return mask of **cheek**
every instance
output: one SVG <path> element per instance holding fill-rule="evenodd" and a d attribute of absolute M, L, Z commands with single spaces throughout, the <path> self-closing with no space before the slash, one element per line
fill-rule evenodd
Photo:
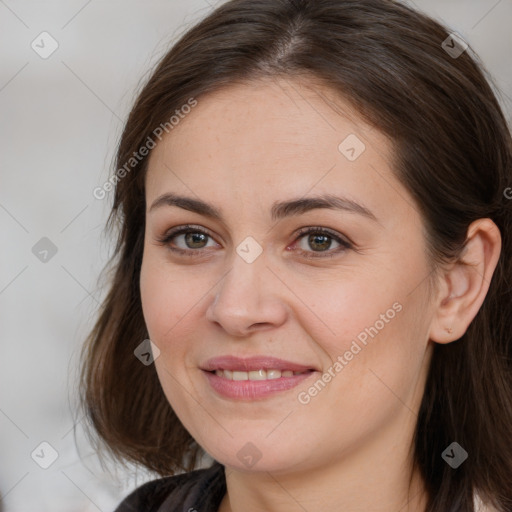
<path fill-rule="evenodd" d="M 159 284 L 162 274 L 156 266 L 151 264 L 151 259 L 144 255 L 141 269 L 140 284 L 141 301 L 144 319 L 151 339 L 156 342 L 160 338 L 157 334 L 160 330 L 165 317 L 162 313 L 166 310 L 165 303 L 167 299 L 166 290 L 173 289 L 164 287 Z M 160 343 L 156 344 L 160 347 Z"/>
<path fill-rule="evenodd" d="M 190 340 L 195 326 L 192 322 L 187 322 L 193 315 L 193 305 L 197 303 L 200 296 L 194 297 L 198 293 L 187 293 L 188 288 L 179 280 L 179 273 L 169 271 L 169 265 L 160 263 L 157 259 L 149 256 L 143 261 L 141 271 L 140 286 L 143 314 L 150 339 L 159 347 L 160 355 L 154 362 L 156 371 L 164 393 L 169 403 L 186 429 L 194 427 L 190 423 L 189 419 L 194 416 L 193 406 L 195 402 L 190 400 L 189 394 L 184 393 L 184 389 L 191 389 L 190 383 L 189 366 L 187 362 L 187 340 Z M 190 290 L 199 291 L 191 285 Z"/>
<path fill-rule="evenodd" d="M 371 302 L 356 303 L 355 298 L 351 303 L 345 302 L 346 309 L 339 312 L 337 328 L 338 337 L 324 338 L 325 343 L 323 347 L 333 362 L 330 367 L 335 376 L 322 404 L 318 401 L 317 405 L 321 408 L 328 403 L 336 403 L 347 411 L 358 411 L 357 416 L 348 422 L 356 425 L 375 423 L 378 417 L 383 417 L 415 402 L 414 389 L 425 362 L 425 353 L 428 343 L 428 312 L 419 290 L 417 294 L 408 295 L 389 291 L 379 297 L 375 295 Z M 346 421 L 341 416 L 339 421 Z M 396 296 L 401 299 L 393 301 Z"/>
<path fill-rule="evenodd" d="M 418 283 L 417 275 L 423 275 L 420 269 L 411 267 L 399 272 L 399 268 L 390 269 L 386 272 L 347 273 L 347 277 L 320 283 L 315 287 L 295 287 L 294 291 L 300 297 L 308 297 L 306 303 L 309 309 L 302 316 L 302 327 L 310 336 L 312 349 L 318 344 L 326 356 L 323 370 L 344 378 L 333 378 L 334 386 L 327 385 L 333 390 L 342 388 L 354 398 L 372 400 L 376 396 L 381 398 L 385 395 L 391 393 L 384 383 L 399 393 L 406 392 L 409 385 L 414 381 L 421 366 L 428 341 L 428 324 L 430 316 L 426 299 L 426 286 Z"/>
<path fill-rule="evenodd" d="M 169 266 L 164 264 L 150 254 L 145 255 L 141 266 L 140 285 L 141 300 L 144 317 L 150 336 L 159 346 L 165 338 L 166 333 L 171 334 L 173 329 L 177 329 L 191 307 L 189 303 L 188 292 L 189 287 L 184 285 L 178 273 L 169 271 Z"/>
<path fill-rule="evenodd" d="M 388 330 L 388 326 L 399 317 L 402 306 L 398 299 L 401 295 L 397 286 L 392 282 L 387 282 L 368 271 L 360 272 L 340 272 L 340 276 L 320 281 L 302 280 L 294 279 L 294 292 L 304 305 L 300 320 L 311 338 L 320 342 L 329 353 L 339 355 L 350 349 L 352 340 L 358 339 L 362 344 L 371 337 L 372 333 Z"/>

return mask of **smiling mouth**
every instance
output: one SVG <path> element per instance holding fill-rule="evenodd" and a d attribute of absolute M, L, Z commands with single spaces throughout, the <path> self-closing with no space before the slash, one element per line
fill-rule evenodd
<path fill-rule="evenodd" d="M 244 358 L 231 355 L 225 355 L 210 359 L 204 363 L 200 367 L 211 389 L 218 395 L 231 400 L 237 400 L 247 401 L 265 399 L 285 391 L 290 390 L 309 378 L 319 370 L 308 365 L 282 359 L 271 356 L 259 355 Z"/>
<path fill-rule="evenodd" d="M 283 377 L 287 378 L 312 372 L 313 370 L 296 371 L 273 369 L 262 369 L 250 371 L 238 371 L 223 369 L 219 369 L 209 372 L 217 376 L 228 380 L 237 381 L 248 381 L 246 380 L 254 381 L 275 380 Z"/>

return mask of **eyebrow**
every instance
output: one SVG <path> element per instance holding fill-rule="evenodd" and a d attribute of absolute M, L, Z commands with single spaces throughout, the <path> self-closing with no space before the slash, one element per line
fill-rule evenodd
<path fill-rule="evenodd" d="M 369 209 L 353 200 L 328 194 L 318 196 L 299 198 L 286 201 L 275 202 L 272 206 L 271 211 L 271 219 L 274 221 L 296 215 L 300 215 L 315 209 L 329 209 L 345 211 L 362 215 L 374 221 L 378 222 L 377 218 Z M 175 206 L 207 217 L 215 220 L 222 221 L 223 216 L 220 210 L 212 205 L 201 200 L 172 193 L 167 193 L 158 197 L 150 207 L 149 212 L 165 206 Z"/>

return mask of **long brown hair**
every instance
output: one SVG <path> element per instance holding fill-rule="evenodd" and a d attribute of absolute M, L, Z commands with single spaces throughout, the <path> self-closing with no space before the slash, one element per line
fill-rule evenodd
<path fill-rule="evenodd" d="M 435 346 L 414 439 L 414 462 L 426 482 L 429 498 L 427 512 L 473 511 L 474 492 L 503 511 L 512 510 L 512 203 L 505 191 L 512 185 L 512 142 L 510 130 L 491 85 L 492 81 L 470 46 L 457 57 L 445 47 L 456 48 L 448 27 L 393 0 L 230 0 L 185 33 L 162 59 L 142 90 L 128 118 L 117 152 L 114 201 L 106 227 L 118 227 L 116 248 L 109 265 L 109 289 L 95 325 L 84 346 L 81 388 L 82 406 L 98 436 L 98 446 L 106 446 L 112 454 L 124 460 L 139 463 L 163 476 L 194 468 L 202 451 L 180 422 L 165 397 L 153 365 L 145 366 L 134 356 L 134 350 L 148 335 L 142 312 L 139 284 L 145 225 L 145 200 L 144 179 L 148 158 L 139 150 L 163 130 L 172 130 L 169 118 L 191 100 L 234 83 L 279 76 L 295 78 L 310 76 L 343 95 L 367 121 L 392 139 L 395 151 L 394 171 L 418 204 L 427 229 L 427 243 L 433 266 L 459 258 L 470 223 L 479 218 L 491 217 L 502 233 L 502 252 L 483 305 L 461 340 Z M 469 459 L 454 471 L 440 455 L 455 440 L 469 453 Z"/>

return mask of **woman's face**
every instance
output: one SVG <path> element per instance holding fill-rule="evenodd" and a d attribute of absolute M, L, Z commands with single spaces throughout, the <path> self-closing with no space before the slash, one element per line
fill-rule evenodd
<path fill-rule="evenodd" d="M 281 471 L 308 469 L 360 454 L 381 454 L 383 459 L 407 453 L 417 417 L 430 357 L 429 331 L 435 309 L 427 287 L 429 270 L 421 218 L 413 199 L 393 175 L 390 166 L 393 147 L 381 133 L 369 127 L 349 106 L 324 87 L 311 89 L 292 79 L 232 86 L 205 97 L 162 140 L 151 154 L 146 182 L 147 213 L 144 252 L 140 284 L 144 316 L 151 340 L 161 351 L 154 363 L 166 397 L 187 430 L 210 455 L 227 466 L 243 470 Z M 174 228 L 193 225 L 164 244 L 158 243 Z M 179 203 L 163 198 L 165 194 L 190 198 Z M 336 113 L 329 102 L 334 100 L 345 114 Z M 329 197 L 332 207 L 321 207 Z"/>

